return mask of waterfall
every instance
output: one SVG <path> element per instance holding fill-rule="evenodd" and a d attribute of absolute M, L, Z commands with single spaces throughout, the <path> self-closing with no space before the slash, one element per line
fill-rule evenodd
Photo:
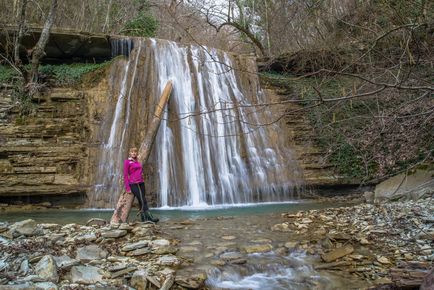
<path fill-rule="evenodd" d="M 255 61 L 252 57 L 235 56 L 215 49 L 192 45 L 188 46 L 168 41 L 152 39 L 136 40 L 127 47 L 135 47 L 129 54 L 129 59 L 120 65 L 122 73 L 117 72 L 112 79 L 113 96 L 117 96 L 114 114 L 107 114 L 105 120 L 104 147 L 101 151 L 97 179 L 98 186 L 90 198 L 90 206 L 95 207 L 113 206 L 121 190 L 122 160 L 126 158 L 128 147 L 140 147 L 162 90 L 170 79 L 173 83 L 173 91 L 158 132 L 150 158 L 144 170 L 148 197 L 152 195 L 159 207 L 184 206 L 201 207 L 207 205 L 284 201 L 292 198 L 293 189 L 300 184 L 300 173 L 290 150 L 285 144 L 285 136 L 276 123 L 264 126 L 276 117 L 276 110 L 259 105 L 270 101 L 260 88 Z M 125 41 L 117 47 L 131 42 Z"/>

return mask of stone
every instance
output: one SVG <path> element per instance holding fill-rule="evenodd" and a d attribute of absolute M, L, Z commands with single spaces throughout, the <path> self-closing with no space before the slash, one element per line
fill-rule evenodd
<path fill-rule="evenodd" d="M 86 222 L 86 225 L 89 226 L 105 226 L 107 223 L 107 221 L 103 219 L 97 218 L 92 218 Z"/>
<path fill-rule="evenodd" d="M 398 175 L 392 177 L 382 182 L 375 187 L 375 202 L 380 202 L 390 200 L 396 200 L 401 198 L 410 199 L 418 199 L 426 195 L 428 196 L 434 192 L 434 188 L 432 185 L 433 175 L 433 171 L 423 170 L 418 169 L 411 174 L 402 173 Z"/>
<path fill-rule="evenodd" d="M 170 241 L 169 241 L 165 239 L 159 239 L 151 241 L 151 245 L 152 247 L 156 247 L 169 246 L 170 245 Z"/>
<path fill-rule="evenodd" d="M 97 240 L 97 237 L 95 233 L 91 232 L 92 233 L 85 233 L 76 237 L 76 241 L 81 242 L 92 242 Z"/>
<path fill-rule="evenodd" d="M 20 267 L 19 273 L 22 275 L 26 275 L 28 273 L 29 269 L 29 261 L 26 259 L 25 259 L 21 262 Z M 0 267 L 1 269 L 1 265 Z"/>
<path fill-rule="evenodd" d="M 244 251 L 250 254 L 253 253 L 263 253 L 271 251 L 273 248 L 274 247 L 270 244 L 257 244 L 255 245 L 248 245 L 243 247 Z"/>
<path fill-rule="evenodd" d="M 237 252 L 227 252 L 220 255 L 220 259 L 224 260 L 225 261 L 230 261 L 239 259 L 243 258 L 243 255 L 241 253 Z"/>
<path fill-rule="evenodd" d="M 166 255 L 159 257 L 157 261 L 157 264 L 164 266 L 169 266 L 176 267 L 180 265 L 181 263 L 181 262 L 176 256 L 170 255 Z"/>
<path fill-rule="evenodd" d="M 61 256 L 55 256 L 53 257 L 55 261 L 58 268 L 68 270 L 73 266 L 75 266 L 79 264 L 79 261 L 75 259 L 70 258 L 69 256 L 63 255 Z"/>
<path fill-rule="evenodd" d="M 175 254 L 178 250 L 178 249 L 172 246 L 163 246 L 161 247 L 153 248 L 152 253 L 160 255 L 169 254 Z"/>
<path fill-rule="evenodd" d="M 35 290 L 58 290 L 58 288 L 55 283 L 49 282 L 39 282 L 34 284 L 35 288 Z"/>
<path fill-rule="evenodd" d="M 35 234 L 37 230 L 37 225 L 35 221 L 31 219 L 27 219 L 19 222 L 14 223 L 11 227 L 11 230 L 18 233 L 19 234 L 27 236 L 31 236 Z"/>
<path fill-rule="evenodd" d="M 389 264 L 391 263 L 389 259 L 383 256 L 379 256 L 378 258 L 377 256 L 377 261 L 381 263 L 382 264 Z"/>
<path fill-rule="evenodd" d="M 141 248 L 131 251 L 126 254 L 129 256 L 138 256 L 150 253 L 152 252 L 151 249 L 146 247 L 147 248 Z"/>
<path fill-rule="evenodd" d="M 143 240 L 145 241 L 140 241 L 135 243 L 125 244 L 121 249 L 121 251 L 126 252 L 132 251 L 138 249 L 146 247 L 149 245 L 149 241 Z"/>
<path fill-rule="evenodd" d="M 298 244 L 298 242 L 292 241 L 288 242 L 287 241 L 284 245 L 286 248 L 291 249 L 295 248 Z"/>
<path fill-rule="evenodd" d="M 172 286 L 173 285 L 175 280 L 173 276 L 174 275 L 168 275 L 162 284 L 160 288 L 160 290 L 169 290 Z"/>
<path fill-rule="evenodd" d="M 119 238 L 124 236 L 128 233 L 127 232 L 126 230 L 108 230 L 110 231 L 105 231 L 101 233 L 101 236 L 104 238 Z"/>
<path fill-rule="evenodd" d="M 103 259 L 107 257 L 108 253 L 100 248 L 99 246 L 93 244 L 83 247 L 77 249 L 77 259 L 83 262 L 89 262 L 92 260 L 96 260 Z"/>
<path fill-rule="evenodd" d="M 360 238 L 359 240 L 360 244 L 365 245 L 367 245 L 371 243 L 365 238 Z"/>
<path fill-rule="evenodd" d="M 133 287 L 137 290 L 145 290 L 147 285 L 148 285 L 148 280 L 146 279 L 148 276 L 148 271 L 141 269 L 134 272 L 130 282 L 131 286 L 132 287 Z"/>
<path fill-rule="evenodd" d="M 341 247 L 333 250 L 329 252 L 322 255 L 321 256 L 321 257 L 324 261 L 328 263 L 336 260 L 347 255 L 351 254 L 354 250 L 354 248 L 350 245 L 346 245 L 348 246 Z"/>
<path fill-rule="evenodd" d="M 100 273 L 101 269 L 97 267 L 91 266 L 73 266 L 71 270 L 71 280 L 73 283 L 88 284 L 93 284 L 98 282 L 102 280 L 104 276 Z"/>
<path fill-rule="evenodd" d="M 36 264 L 35 269 L 35 273 L 41 278 L 47 281 L 54 282 L 58 282 L 59 277 L 57 273 L 57 268 L 56 263 L 52 255 L 46 255 Z"/>
<path fill-rule="evenodd" d="M 363 195 L 366 203 L 373 203 L 374 201 L 375 196 L 374 192 L 366 191 Z"/>
<path fill-rule="evenodd" d="M 234 236 L 222 236 L 221 238 L 224 240 L 233 240 L 237 238 Z"/>
<path fill-rule="evenodd" d="M 176 276 L 175 281 L 175 283 L 182 287 L 184 287 L 190 289 L 198 289 L 204 286 L 205 281 L 207 278 L 206 274 L 202 273 L 198 274 L 186 276 Z"/>
<path fill-rule="evenodd" d="M 272 231 L 275 231 L 286 232 L 290 231 L 289 225 L 286 221 L 285 223 L 277 224 L 273 225 L 271 228 Z"/>
<path fill-rule="evenodd" d="M 138 268 L 136 267 L 129 267 L 124 269 L 111 273 L 111 279 L 115 279 L 115 278 L 123 276 L 127 274 L 136 270 Z"/>

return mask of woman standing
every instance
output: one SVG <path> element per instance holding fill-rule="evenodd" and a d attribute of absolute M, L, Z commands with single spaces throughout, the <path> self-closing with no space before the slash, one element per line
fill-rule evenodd
<path fill-rule="evenodd" d="M 131 148 L 129 151 L 129 158 L 124 161 L 124 180 L 125 188 L 127 193 L 133 193 L 138 200 L 140 209 L 141 222 L 150 221 L 155 223 L 159 221 L 159 219 L 152 216 L 149 210 L 145 196 L 145 192 L 144 181 L 142 173 L 142 166 L 138 159 L 138 153 L 137 148 Z"/>

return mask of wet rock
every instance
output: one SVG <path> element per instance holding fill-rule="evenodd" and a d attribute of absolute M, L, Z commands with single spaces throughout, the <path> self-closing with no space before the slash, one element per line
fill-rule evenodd
<path fill-rule="evenodd" d="M 106 251 L 102 250 L 99 246 L 95 245 L 92 245 L 94 244 L 83 247 L 77 249 L 77 259 L 84 262 L 89 262 L 93 260 L 97 260 L 106 258 L 108 254 Z"/>
<path fill-rule="evenodd" d="M 237 252 L 227 252 L 220 255 L 220 259 L 224 260 L 225 261 L 231 261 L 243 258 L 243 255 L 241 253 Z"/>
<path fill-rule="evenodd" d="M 347 255 L 352 253 L 354 250 L 354 248 L 350 245 L 346 245 L 348 246 L 341 247 L 331 251 L 322 255 L 321 256 L 321 257 L 324 261 L 328 263 L 336 260 Z"/>
<path fill-rule="evenodd" d="M 124 236 L 128 233 L 127 232 L 126 230 L 108 230 L 110 231 L 105 231 L 101 233 L 101 236 L 104 238 L 119 238 Z"/>
<path fill-rule="evenodd" d="M 176 276 L 175 281 L 175 283 L 182 287 L 184 287 L 190 289 L 198 289 L 204 286 L 205 281 L 207 277 L 206 274 L 201 273 L 203 274 L 198 274 L 190 276 Z"/>
<path fill-rule="evenodd" d="M 190 246 L 184 246 L 180 248 L 180 251 L 184 253 L 199 252 L 200 252 L 200 249 L 196 247 Z"/>
<path fill-rule="evenodd" d="M 35 286 L 31 283 L 20 283 L 22 284 L 8 285 L 0 285 L 0 290 L 36 290 Z"/>
<path fill-rule="evenodd" d="M 286 221 L 285 223 L 277 224 L 272 226 L 271 229 L 272 231 L 289 232 L 290 230 L 289 225 Z"/>
<path fill-rule="evenodd" d="M 47 281 L 56 282 L 58 282 L 59 277 L 57 273 L 57 268 L 56 263 L 52 255 L 46 255 L 36 264 L 35 269 L 36 274 L 43 279 Z"/>
<path fill-rule="evenodd" d="M 105 226 L 108 222 L 105 220 L 98 218 L 93 218 L 91 219 L 86 222 L 86 226 Z"/>
<path fill-rule="evenodd" d="M 289 249 L 291 249 L 295 248 L 298 244 L 298 242 L 292 241 L 288 242 L 286 242 L 284 246 Z"/>
<path fill-rule="evenodd" d="M 71 270 L 71 280 L 73 283 L 88 284 L 93 284 L 98 282 L 103 279 L 103 275 L 100 273 L 101 269 L 97 267 L 91 266 L 73 266 Z"/>
<path fill-rule="evenodd" d="M 157 264 L 164 266 L 169 266 L 176 267 L 180 265 L 181 263 L 179 259 L 175 256 L 171 255 L 166 255 L 159 257 L 157 261 Z"/>
<path fill-rule="evenodd" d="M 58 268 L 68 270 L 73 266 L 75 266 L 79 264 L 79 261 L 75 259 L 70 258 L 69 256 L 64 255 L 62 256 L 55 256 L 53 257 L 55 261 Z"/>
<path fill-rule="evenodd" d="M 248 245 L 243 247 L 244 251 L 250 254 L 253 253 L 262 253 L 271 251 L 273 248 L 274 247 L 270 244 L 257 244 L 255 245 Z"/>

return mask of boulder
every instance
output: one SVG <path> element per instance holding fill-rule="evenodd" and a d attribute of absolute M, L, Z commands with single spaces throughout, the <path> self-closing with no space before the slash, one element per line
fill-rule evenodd
<path fill-rule="evenodd" d="M 105 231 L 101 233 L 101 236 L 104 238 L 117 238 L 125 236 L 127 233 L 127 231 L 125 230 L 108 230 L 110 231 Z"/>
<path fill-rule="evenodd" d="M 35 269 L 35 273 L 41 278 L 47 281 L 56 282 L 57 284 L 59 277 L 57 273 L 57 268 L 56 263 L 52 255 L 47 255 L 43 257 L 42 257 L 40 261 L 36 264 Z"/>
<path fill-rule="evenodd" d="M 375 202 L 379 202 L 391 200 L 397 200 L 402 198 L 409 199 L 417 199 L 421 198 L 426 195 L 432 194 L 434 191 L 434 184 L 433 171 L 417 170 L 413 173 L 409 174 L 402 173 L 398 175 L 392 177 L 378 184 L 375 189 Z"/>
<path fill-rule="evenodd" d="M 11 227 L 11 231 L 15 232 L 21 235 L 30 236 L 34 235 L 37 231 L 38 228 L 36 223 L 35 221 L 31 219 L 27 219 L 19 222 L 14 223 Z"/>
<path fill-rule="evenodd" d="M 49 282 L 39 282 L 34 284 L 36 290 L 58 290 L 58 288 L 55 283 Z"/>
<path fill-rule="evenodd" d="M 69 256 L 64 255 L 62 256 L 55 256 L 53 257 L 55 261 L 58 268 L 63 269 L 69 270 L 72 266 L 75 266 L 79 264 L 79 261 L 75 259 L 70 258 Z"/>

